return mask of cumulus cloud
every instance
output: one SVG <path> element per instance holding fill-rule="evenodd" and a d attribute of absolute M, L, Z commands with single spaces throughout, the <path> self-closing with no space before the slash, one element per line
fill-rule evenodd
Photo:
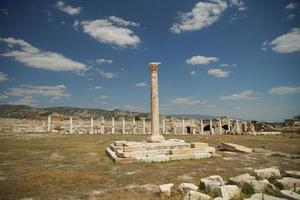
<path fill-rule="evenodd" d="M 214 76 L 218 78 L 222 78 L 227 77 L 229 76 L 229 72 L 222 69 L 209 69 L 208 72 L 208 74 Z"/>
<path fill-rule="evenodd" d="M 67 5 L 62 1 L 57 1 L 57 3 L 53 6 L 56 8 L 72 16 L 75 15 L 79 14 L 82 9 L 81 7 L 73 7 L 69 5 Z"/>
<path fill-rule="evenodd" d="M 257 97 L 254 93 L 254 92 L 250 90 L 245 90 L 247 91 L 243 91 L 240 93 L 234 94 L 227 96 L 222 96 L 218 99 L 222 101 L 233 100 L 245 100 L 256 99 Z"/>
<path fill-rule="evenodd" d="M 91 21 L 83 21 L 75 23 L 74 24 L 75 29 L 79 26 L 81 26 L 84 32 L 88 34 L 99 42 L 116 46 L 124 48 L 132 46 L 137 46 L 141 42 L 139 37 L 130 29 L 127 27 L 131 26 L 136 27 L 134 26 L 139 26 L 139 24 L 135 22 L 128 21 L 115 16 L 110 16 L 110 17 L 103 19 L 98 19 Z"/>
<path fill-rule="evenodd" d="M 148 85 L 144 82 L 139 82 L 141 83 L 137 83 L 136 86 L 139 87 L 147 87 Z"/>
<path fill-rule="evenodd" d="M 192 65 L 204 65 L 209 64 L 209 63 L 218 61 L 218 58 L 216 57 L 208 57 L 197 55 L 199 56 L 193 56 L 185 61 L 187 62 L 185 63 Z"/>
<path fill-rule="evenodd" d="M 24 97 L 27 96 L 40 96 L 49 97 L 53 100 L 57 100 L 63 97 L 70 97 L 71 95 L 66 92 L 66 88 L 64 85 L 48 86 L 42 86 L 24 85 L 20 85 L 22 86 L 10 88 L 5 94 L 5 95 L 10 96 L 20 96 Z"/>
<path fill-rule="evenodd" d="M 279 87 L 271 88 L 268 92 L 271 94 L 281 95 L 288 94 L 293 94 L 300 93 L 300 86 L 298 87 L 293 87 L 281 86 L 283 87 Z"/>
<path fill-rule="evenodd" d="M 0 82 L 2 82 L 8 80 L 8 75 L 2 72 L 0 72 Z"/>
<path fill-rule="evenodd" d="M 105 72 L 104 70 L 100 70 L 99 72 L 100 76 L 105 77 L 103 78 L 110 79 L 118 77 L 117 76 L 115 73 L 111 72 Z"/>
<path fill-rule="evenodd" d="M 107 64 L 111 64 L 114 62 L 110 59 L 96 59 L 95 62 L 100 65 Z"/>
<path fill-rule="evenodd" d="M 269 47 L 275 52 L 285 54 L 283 53 L 288 53 L 299 52 L 300 50 L 300 29 L 298 28 L 293 28 L 289 32 L 278 37 L 272 41 L 270 42 L 265 41 L 262 45 L 262 49 L 265 50 L 269 49 L 267 48 Z"/>
<path fill-rule="evenodd" d="M 204 101 L 203 101 L 199 99 L 192 97 L 177 97 L 179 98 L 175 98 L 171 100 L 172 105 L 173 104 L 180 105 L 190 105 L 205 104 L 208 102 Z"/>
<path fill-rule="evenodd" d="M 229 0 L 230 7 L 231 6 L 236 6 L 240 12 L 241 11 L 247 10 L 247 7 L 246 7 L 244 2 L 241 0 Z"/>
<path fill-rule="evenodd" d="M 17 39 L 11 37 L 7 38 L 0 38 L 0 42 L 5 42 L 10 49 L 1 55 L 6 57 L 10 57 L 17 61 L 22 63 L 29 67 L 49 70 L 56 71 L 71 71 L 78 72 L 87 70 L 87 66 L 84 64 L 67 58 L 61 54 L 54 52 L 47 51 L 43 51 L 33 46 L 25 41 L 21 39 Z"/>
<path fill-rule="evenodd" d="M 293 10 L 298 8 L 299 4 L 294 2 L 293 2 L 289 3 L 289 4 L 285 6 L 285 9 L 289 10 Z"/>

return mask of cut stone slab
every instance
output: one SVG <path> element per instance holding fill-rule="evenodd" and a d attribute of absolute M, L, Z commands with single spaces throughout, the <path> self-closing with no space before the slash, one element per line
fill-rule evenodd
<path fill-rule="evenodd" d="M 285 171 L 285 174 L 290 177 L 299 178 L 300 178 L 300 171 L 293 170 L 291 171 Z"/>
<path fill-rule="evenodd" d="M 227 200 L 234 198 L 238 198 L 241 194 L 241 192 L 239 188 L 235 185 L 224 185 L 226 186 L 221 186 L 218 188 L 218 192 L 219 196 L 220 196 L 224 199 L 229 199 Z"/>
<path fill-rule="evenodd" d="M 209 146 L 208 143 L 200 142 L 194 142 L 192 143 L 191 144 L 191 148 L 204 148 Z"/>
<path fill-rule="evenodd" d="M 190 191 L 184 196 L 183 200 L 210 200 L 211 198 L 210 196 L 196 191 L 190 190 L 192 191 Z"/>
<path fill-rule="evenodd" d="M 221 144 L 221 149 L 224 150 L 231 151 L 240 152 L 244 152 L 249 153 L 253 152 L 253 149 L 247 148 L 247 147 L 236 144 L 223 142 Z"/>
<path fill-rule="evenodd" d="M 290 190 L 281 190 L 280 193 L 282 197 L 292 200 L 300 200 L 300 194 L 294 192 Z"/>
<path fill-rule="evenodd" d="M 199 147 L 195 148 L 191 148 L 192 152 L 195 153 L 211 153 L 215 152 L 215 148 L 213 147 Z"/>
<path fill-rule="evenodd" d="M 295 186 L 295 188 L 300 187 L 300 179 L 289 177 L 284 177 L 281 179 L 277 179 L 276 182 L 279 183 L 280 186 L 284 189 L 294 189 Z"/>
<path fill-rule="evenodd" d="M 195 159 L 199 159 L 208 158 L 212 157 L 212 154 L 210 153 L 193 153 L 193 158 Z"/>
<path fill-rule="evenodd" d="M 286 200 L 285 198 L 281 198 L 268 195 L 260 193 L 256 193 L 258 194 L 253 194 L 250 199 L 257 200 Z"/>
<path fill-rule="evenodd" d="M 244 173 L 246 174 L 242 174 L 234 177 L 229 178 L 229 183 L 237 185 L 240 187 L 242 187 L 245 183 L 256 179 L 255 177 L 248 174 L 249 173 Z"/>
<path fill-rule="evenodd" d="M 192 149 L 190 148 L 183 148 L 181 149 L 173 149 L 169 150 L 171 155 L 175 155 L 186 154 L 192 154 Z"/>
<path fill-rule="evenodd" d="M 168 183 L 170 184 L 164 184 L 159 186 L 159 193 L 161 194 L 165 194 L 166 196 L 170 196 L 171 194 L 171 188 L 175 185 L 172 183 Z"/>
<path fill-rule="evenodd" d="M 273 168 L 265 168 L 263 169 L 255 170 L 254 172 L 257 178 L 262 179 L 279 178 L 281 177 L 281 173 L 280 173 L 279 169 Z"/>
<path fill-rule="evenodd" d="M 181 183 L 178 188 L 180 188 L 178 189 L 182 192 L 191 190 L 195 190 L 195 191 L 199 189 L 199 187 L 192 183 Z"/>
<path fill-rule="evenodd" d="M 274 190 L 275 187 L 271 184 L 270 183 L 267 179 L 263 179 L 265 180 L 252 180 L 245 182 L 248 184 L 249 184 L 255 193 L 264 193 L 268 190 Z"/>
<path fill-rule="evenodd" d="M 200 185 L 207 193 L 215 191 L 221 186 L 225 185 L 225 184 L 221 176 L 217 175 L 213 175 L 215 176 L 211 176 L 204 178 L 200 179 Z"/>

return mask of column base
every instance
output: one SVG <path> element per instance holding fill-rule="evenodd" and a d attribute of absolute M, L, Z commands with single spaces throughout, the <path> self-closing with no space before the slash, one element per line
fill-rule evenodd
<path fill-rule="evenodd" d="M 147 141 L 150 142 L 154 143 L 157 142 L 164 142 L 165 140 L 165 138 L 161 135 L 151 135 L 148 139 Z"/>

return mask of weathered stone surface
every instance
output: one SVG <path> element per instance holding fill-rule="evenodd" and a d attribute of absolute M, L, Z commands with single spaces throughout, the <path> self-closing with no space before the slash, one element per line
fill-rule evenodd
<path fill-rule="evenodd" d="M 229 151 L 242 152 L 250 153 L 254 151 L 253 150 L 244 146 L 239 145 L 231 143 L 228 143 L 222 142 L 221 147 L 221 149 Z"/>
<path fill-rule="evenodd" d="M 220 186 L 226 185 L 225 184 L 222 178 L 218 175 L 213 175 L 215 176 L 211 176 L 204 178 L 203 177 L 200 181 L 200 186 L 205 189 L 206 192 L 216 191 L 219 187 Z"/>
<path fill-rule="evenodd" d="M 139 150 L 137 148 L 133 147 L 123 147 L 123 151 L 126 152 L 133 152 Z"/>
<path fill-rule="evenodd" d="M 118 151 L 119 150 L 123 151 L 123 146 L 120 146 L 110 145 L 110 149 L 113 151 Z"/>
<path fill-rule="evenodd" d="M 226 186 L 221 186 L 218 188 L 218 192 L 219 196 L 220 196 L 225 199 L 229 199 L 227 200 L 234 198 L 238 198 L 241 194 L 241 192 L 239 188 L 235 185 L 224 185 Z"/>
<path fill-rule="evenodd" d="M 285 200 L 287 199 L 272 196 L 261 193 L 256 193 L 258 194 L 253 194 L 250 199 L 255 200 Z"/>
<path fill-rule="evenodd" d="M 116 155 L 119 157 L 125 158 L 130 157 L 138 158 L 143 157 L 150 157 L 155 156 L 168 154 L 169 152 L 169 150 L 165 149 L 161 149 L 163 150 L 157 150 L 141 151 L 127 152 L 119 151 L 121 150 L 116 151 Z"/>
<path fill-rule="evenodd" d="M 191 144 L 191 148 L 203 148 L 208 147 L 208 143 L 200 142 L 194 142 L 192 143 Z"/>
<path fill-rule="evenodd" d="M 244 185 L 244 183 L 248 182 L 249 181 L 257 179 L 253 176 L 251 176 L 247 173 L 244 173 L 246 174 L 242 174 L 234 177 L 229 178 L 229 183 L 234 184 L 240 186 L 240 187 Z"/>
<path fill-rule="evenodd" d="M 122 141 L 115 141 L 114 144 L 116 146 L 122 146 L 128 142 L 124 140 Z"/>
<path fill-rule="evenodd" d="M 212 155 L 211 153 L 193 153 L 193 158 L 196 159 L 210 158 Z"/>
<path fill-rule="evenodd" d="M 196 191 L 190 190 L 192 191 L 190 191 L 184 196 L 183 200 L 210 200 L 211 198 L 210 196 Z"/>
<path fill-rule="evenodd" d="M 262 180 L 251 180 L 246 182 L 252 189 L 255 193 L 263 193 L 267 191 L 268 190 L 273 190 L 274 186 L 273 188 L 273 185 L 266 179 Z"/>
<path fill-rule="evenodd" d="M 193 159 L 193 154 L 179 154 L 177 155 L 170 155 L 170 160 L 182 160 L 189 159 Z"/>
<path fill-rule="evenodd" d="M 168 183 L 170 184 L 164 184 L 159 186 L 159 193 L 161 194 L 165 194 L 166 196 L 170 196 L 171 194 L 171 190 L 174 185 L 173 183 Z"/>
<path fill-rule="evenodd" d="M 227 200 L 221 197 L 217 197 L 212 200 Z"/>
<path fill-rule="evenodd" d="M 195 148 L 191 148 L 192 152 L 195 153 L 210 153 L 215 152 L 215 148 L 213 147 L 199 147 Z"/>
<path fill-rule="evenodd" d="M 282 197 L 292 200 L 300 200 L 300 194 L 294 192 L 290 190 L 281 190 L 280 193 Z"/>
<path fill-rule="evenodd" d="M 300 171 L 293 170 L 291 171 L 285 171 L 285 174 L 290 177 L 299 178 L 300 178 Z"/>
<path fill-rule="evenodd" d="M 284 189 L 294 189 L 294 187 L 300 187 L 300 179 L 289 177 L 284 177 L 281 179 L 277 179 L 276 182 L 279 183 L 280 186 Z"/>
<path fill-rule="evenodd" d="M 178 188 L 180 188 L 178 189 L 182 192 L 192 190 L 198 190 L 199 189 L 198 186 L 194 185 L 196 184 L 190 183 L 181 183 Z"/>
<path fill-rule="evenodd" d="M 265 179 L 276 178 L 280 178 L 281 176 L 279 169 L 273 168 L 267 168 L 263 169 L 255 170 L 254 172 L 259 179 Z"/>
<path fill-rule="evenodd" d="M 163 162 L 170 161 L 170 155 L 157 155 L 159 156 L 147 157 L 143 157 L 137 158 L 138 161 L 143 162 Z"/>
<path fill-rule="evenodd" d="M 192 154 L 192 149 L 190 148 L 183 148 L 181 149 L 173 149 L 169 150 L 171 155 L 175 155 L 186 154 Z"/>

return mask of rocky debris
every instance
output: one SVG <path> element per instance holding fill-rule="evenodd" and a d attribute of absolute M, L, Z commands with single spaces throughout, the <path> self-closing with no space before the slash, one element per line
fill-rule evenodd
<path fill-rule="evenodd" d="M 179 190 L 182 192 L 191 190 L 195 190 L 195 191 L 199 189 L 199 187 L 192 183 L 181 183 L 179 186 Z"/>
<path fill-rule="evenodd" d="M 252 181 L 250 180 L 254 180 L 256 179 L 255 177 L 248 174 L 248 173 L 244 173 L 246 174 L 242 174 L 231 178 L 229 178 L 229 183 L 231 183 L 237 185 L 241 187 L 247 182 Z"/>
<path fill-rule="evenodd" d="M 274 186 L 266 179 L 262 180 L 253 180 L 247 181 L 246 185 L 247 183 L 255 193 L 263 193 L 267 191 L 268 190 L 273 190 L 273 191 L 275 190 L 275 186 Z"/>
<path fill-rule="evenodd" d="M 281 190 L 280 193 L 282 197 L 292 200 L 300 200 L 300 194 L 294 192 L 290 190 Z"/>
<path fill-rule="evenodd" d="M 254 172 L 257 178 L 262 179 L 270 179 L 279 178 L 281 177 L 281 173 L 280 173 L 279 169 L 273 168 L 266 168 L 262 169 L 256 170 Z"/>
<path fill-rule="evenodd" d="M 281 188 L 286 189 L 293 189 L 299 187 L 300 187 L 300 179 L 289 177 L 284 177 L 281 179 L 277 179 L 276 181 L 279 185 Z"/>
<path fill-rule="evenodd" d="M 166 196 L 170 196 L 171 194 L 171 188 L 175 185 L 172 183 L 168 183 L 170 184 L 164 184 L 159 186 L 159 191 L 160 195 L 165 194 Z"/>
<path fill-rule="evenodd" d="M 300 171 L 293 170 L 291 171 L 285 171 L 285 174 L 290 177 L 299 178 L 300 178 Z"/>
<path fill-rule="evenodd" d="M 242 152 L 249 153 L 253 152 L 253 149 L 248 148 L 244 146 L 239 145 L 231 143 L 227 143 L 223 142 L 222 143 L 220 147 L 220 149 L 228 151 Z"/>
<path fill-rule="evenodd" d="M 219 197 L 217 197 L 212 200 L 226 200 L 226 199 Z"/>
<path fill-rule="evenodd" d="M 258 194 L 253 194 L 249 200 L 285 200 L 287 199 L 272 196 L 261 193 L 256 193 Z"/>
<path fill-rule="evenodd" d="M 216 190 L 221 186 L 225 185 L 225 184 L 221 176 L 217 175 L 212 175 L 214 176 L 210 176 L 205 178 L 200 179 L 200 186 L 204 189 L 205 189 L 206 192 L 211 192 Z"/>
<path fill-rule="evenodd" d="M 228 199 L 238 198 L 241 194 L 241 192 L 239 188 L 235 185 L 226 185 L 224 186 L 220 186 L 218 190 L 218 191 L 219 197 L 220 195 L 223 199 L 227 199 L 230 200 Z"/>
<path fill-rule="evenodd" d="M 210 196 L 196 191 L 190 190 L 192 191 L 190 191 L 184 196 L 183 200 L 210 200 L 211 198 Z"/>

